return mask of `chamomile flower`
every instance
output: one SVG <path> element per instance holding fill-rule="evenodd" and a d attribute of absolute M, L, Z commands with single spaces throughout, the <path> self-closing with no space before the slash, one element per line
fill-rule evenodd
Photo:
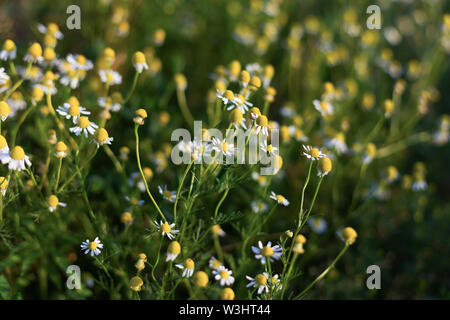
<path fill-rule="evenodd" d="M 68 103 L 64 103 L 63 106 L 59 106 L 56 111 L 67 119 L 72 119 L 73 123 L 76 124 L 79 118 L 82 116 L 90 115 L 90 111 L 87 111 L 87 109 L 79 105 L 78 99 L 74 98 L 76 99 L 70 99 L 69 98 Z"/>
<path fill-rule="evenodd" d="M 397 180 L 400 176 L 400 175 L 396 167 L 391 165 L 392 166 L 388 166 L 387 170 L 386 168 L 385 178 L 388 183 L 392 183 Z"/>
<path fill-rule="evenodd" d="M 16 54 L 17 52 L 15 43 L 12 40 L 8 39 L 4 42 L 2 50 L 0 52 L 0 60 L 13 60 L 16 58 Z"/>
<path fill-rule="evenodd" d="M 10 150 L 9 155 L 0 155 L 0 158 L 1 162 L 5 164 L 8 163 L 8 169 L 11 170 L 21 171 L 26 169 L 26 166 L 30 167 L 32 165 L 29 159 L 29 158 L 24 152 L 23 148 L 19 146 L 16 146 Z"/>
<path fill-rule="evenodd" d="M 122 76 L 117 72 L 113 70 L 99 70 L 99 75 L 103 83 L 107 83 L 111 86 L 113 85 L 120 84 L 122 81 Z"/>
<path fill-rule="evenodd" d="M 268 258 L 271 262 L 275 259 L 276 260 L 280 259 L 280 258 L 282 254 L 282 248 L 278 245 L 272 246 L 272 242 L 270 240 L 264 247 L 261 241 L 258 242 L 258 247 L 252 246 L 252 250 L 255 255 L 255 258 L 261 262 L 262 264 L 266 264 Z"/>
<path fill-rule="evenodd" d="M 144 200 L 140 200 L 132 196 L 132 197 L 127 196 L 123 197 L 129 202 L 131 208 L 131 206 L 142 206 L 145 202 Z"/>
<path fill-rule="evenodd" d="M 9 153 L 10 149 L 9 148 L 6 140 L 4 136 L 0 135 L 0 159 L 3 164 L 4 164 L 8 163 L 9 159 Z"/>
<path fill-rule="evenodd" d="M 6 101 L 11 108 L 13 112 L 12 111 L 13 115 L 18 111 L 25 109 L 27 106 L 27 104 L 21 92 L 19 91 L 14 91 L 11 95 Z"/>
<path fill-rule="evenodd" d="M 12 109 L 7 102 L 3 101 L 0 101 L 0 113 L 1 121 L 5 121 L 12 113 Z"/>
<path fill-rule="evenodd" d="M 246 101 L 245 97 L 244 96 L 240 94 L 236 94 L 233 100 L 232 99 L 232 104 L 230 104 L 227 108 L 227 110 L 231 110 L 235 108 L 235 107 L 241 110 L 243 114 L 247 112 L 249 107 L 253 106 L 254 105 L 250 102 Z"/>
<path fill-rule="evenodd" d="M 327 156 L 321 152 L 317 147 L 312 147 L 308 145 L 303 145 L 303 148 L 304 150 L 302 154 L 311 160 L 318 160 L 321 158 Z"/>
<path fill-rule="evenodd" d="M 57 39 L 59 40 L 63 38 L 63 34 L 60 31 L 58 27 L 55 23 L 50 23 L 46 26 L 42 24 L 38 24 L 37 28 L 39 32 L 43 34 L 47 34 L 51 35 Z"/>
<path fill-rule="evenodd" d="M 259 214 L 265 213 L 268 209 L 268 204 L 260 200 L 254 200 L 252 201 L 251 201 L 250 205 L 253 212 Z"/>
<path fill-rule="evenodd" d="M 349 150 L 345 141 L 345 137 L 344 133 L 340 132 L 338 132 L 334 137 L 334 138 L 326 140 L 326 142 L 325 143 L 328 148 L 334 148 L 338 154 L 345 153 Z"/>
<path fill-rule="evenodd" d="M 42 55 L 43 52 L 42 49 L 41 45 L 39 43 L 35 42 L 28 48 L 27 53 L 24 57 L 24 61 L 36 63 L 36 62 L 41 63 L 44 59 Z"/>
<path fill-rule="evenodd" d="M 99 250 L 103 248 L 103 245 L 98 237 L 96 237 L 93 242 L 88 239 L 85 240 L 87 241 L 82 242 L 81 246 L 81 250 L 84 251 L 85 254 L 89 254 L 89 252 L 91 256 L 98 255 L 102 252 Z"/>
<path fill-rule="evenodd" d="M 88 134 L 93 135 L 98 127 L 99 126 L 92 122 L 85 116 L 80 116 L 77 120 L 76 125 L 68 130 L 78 136 L 82 133 L 83 133 L 84 137 L 88 138 Z"/>
<path fill-rule="evenodd" d="M 221 267 L 222 265 L 222 263 L 217 259 L 213 256 L 209 259 L 208 264 L 211 269 L 215 270 Z"/>
<path fill-rule="evenodd" d="M 255 129 L 256 127 L 255 133 L 258 134 L 259 134 L 260 131 L 263 135 L 268 136 L 268 131 L 269 127 L 268 118 L 264 115 L 259 115 L 255 120 Z"/>
<path fill-rule="evenodd" d="M 264 290 L 267 294 L 269 292 L 268 281 L 269 276 L 265 271 L 264 273 L 256 275 L 255 278 L 249 277 L 251 276 L 246 276 L 246 279 L 250 282 L 245 286 L 248 287 L 252 287 L 257 288 L 257 293 L 260 294 L 264 292 Z"/>
<path fill-rule="evenodd" d="M 319 158 L 319 163 L 317 167 L 318 175 L 319 177 L 323 177 L 327 175 L 332 169 L 332 160 L 328 157 L 324 157 L 320 159 Z"/>
<path fill-rule="evenodd" d="M 0 68 L 0 84 L 3 84 L 7 83 L 10 78 L 5 71 L 5 69 L 4 68 Z"/>
<path fill-rule="evenodd" d="M 285 206 L 288 206 L 290 203 L 285 197 L 280 194 L 277 195 L 276 193 L 272 191 L 270 197 L 272 199 L 277 201 L 279 205 L 280 204 L 281 204 Z"/>
<path fill-rule="evenodd" d="M 240 127 L 247 129 L 244 119 L 243 114 L 241 110 L 236 108 L 230 112 L 229 119 L 230 121 L 237 130 Z"/>
<path fill-rule="evenodd" d="M 283 288 L 282 287 L 279 277 L 279 276 L 280 275 L 276 274 L 272 276 L 273 277 L 269 279 L 269 284 L 270 284 L 273 291 L 277 291 Z"/>
<path fill-rule="evenodd" d="M 369 163 L 375 158 L 377 150 L 375 144 L 371 143 L 369 143 L 366 145 L 365 152 L 364 150 L 362 161 L 363 159 L 363 163 L 367 164 Z"/>
<path fill-rule="evenodd" d="M 175 266 L 178 268 L 183 270 L 182 275 L 182 277 L 186 277 L 188 278 L 192 276 L 194 272 L 195 266 L 195 264 L 193 260 L 189 258 L 185 260 L 183 264 L 176 264 Z"/>
<path fill-rule="evenodd" d="M 164 197 L 164 199 L 172 203 L 174 203 L 176 199 L 177 192 L 175 191 L 171 191 L 167 189 L 167 185 L 161 185 L 163 186 L 158 186 L 159 193 Z"/>
<path fill-rule="evenodd" d="M 111 144 L 112 140 L 113 142 L 113 137 L 109 137 L 108 132 L 103 128 L 99 128 L 94 134 L 94 139 L 91 141 L 94 142 L 97 146 L 98 147 L 102 146 L 105 144 Z"/>
<path fill-rule="evenodd" d="M 120 93 L 115 93 L 116 95 L 113 94 L 111 97 L 99 97 L 98 100 L 98 105 L 105 109 L 114 112 L 116 112 L 120 110 L 122 106 L 121 101 L 122 101 L 122 97 Z M 119 101 L 119 96 L 116 94 L 120 95 L 120 99 Z"/>
<path fill-rule="evenodd" d="M 324 219 L 320 217 L 310 217 L 307 222 L 312 231 L 318 234 L 323 234 L 327 229 L 328 225 L 325 219 Z"/>
<path fill-rule="evenodd" d="M 144 69 L 148 69 L 148 65 L 146 62 L 146 58 L 144 54 L 142 52 L 138 51 L 134 54 L 133 59 L 133 65 L 138 73 L 142 73 Z"/>
<path fill-rule="evenodd" d="M 316 100 L 313 101 L 314 106 L 316 109 L 316 110 L 320 112 L 323 117 L 328 116 L 333 114 L 334 110 L 334 109 L 333 105 L 329 102 L 325 100 L 323 100 L 321 101 L 316 99 Z"/>
<path fill-rule="evenodd" d="M 350 245 L 354 243 L 358 235 L 356 231 L 352 228 L 350 227 L 346 227 L 344 228 L 340 228 L 336 233 L 339 238 L 347 244 L 351 244 Z"/>
<path fill-rule="evenodd" d="M 56 210 L 58 206 L 62 207 L 66 207 L 67 205 L 66 203 L 60 202 L 57 196 L 55 195 L 51 195 L 47 198 L 47 202 L 48 206 L 50 212 L 52 212 Z"/>
<path fill-rule="evenodd" d="M 275 155 L 277 154 L 278 148 L 273 146 L 272 144 L 268 145 L 267 142 L 267 140 L 264 140 L 260 145 L 260 149 L 265 152 L 269 154 L 270 155 Z"/>
<path fill-rule="evenodd" d="M 134 276 L 130 281 L 130 287 L 133 291 L 137 292 L 141 291 L 142 287 L 144 284 L 143 280 L 138 276 Z"/>
<path fill-rule="evenodd" d="M 92 61 L 88 60 L 84 55 L 78 54 L 68 54 L 66 58 L 67 61 L 70 65 L 72 69 L 78 70 L 82 70 L 87 71 L 92 69 L 93 65 Z"/>
<path fill-rule="evenodd" d="M 166 262 L 173 261 L 177 258 L 181 251 L 181 246 L 179 242 L 177 241 L 172 241 L 169 245 L 167 249 L 167 251 Z"/>
<path fill-rule="evenodd" d="M 8 179 L 6 177 L 0 176 L 0 191 L 3 197 L 4 196 L 5 196 L 9 183 Z"/>
<path fill-rule="evenodd" d="M 213 274 L 215 279 L 219 282 L 221 286 L 229 286 L 233 284 L 235 280 L 236 279 L 232 276 L 232 272 L 233 271 L 229 270 L 223 266 L 220 266 L 220 267 L 212 271 Z"/>
<path fill-rule="evenodd" d="M 216 224 L 211 227 L 211 231 L 214 237 L 215 236 L 219 236 L 224 237 L 226 233 L 223 230 L 220 226 L 221 225 Z"/>
<path fill-rule="evenodd" d="M 179 230 L 172 229 L 175 227 L 175 223 L 170 224 L 167 222 L 160 221 L 160 223 L 159 223 L 156 221 L 154 222 L 157 228 L 157 232 L 160 232 L 163 236 L 166 235 L 170 240 L 174 239 L 177 233 L 179 233 Z"/>
<path fill-rule="evenodd" d="M 230 143 L 229 143 L 224 139 L 225 140 L 221 140 L 215 137 L 213 137 L 211 143 L 212 141 L 212 150 L 216 151 L 217 152 L 226 156 L 232 156 L 234 152 L 234 144 Z"/>

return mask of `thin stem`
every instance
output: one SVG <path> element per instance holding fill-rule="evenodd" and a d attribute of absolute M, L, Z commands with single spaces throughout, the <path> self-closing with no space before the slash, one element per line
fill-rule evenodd
<path fill-rule="evenodd" d="M 294 300 L 300 299 L 302 297 L 319 281 L 327 275 L 328 273 L 334 266 L 344 253 L 345 253 L 349 246 L 349 244 L 346 244 L 345 246 L 334 260 L 327 269 L 326 269 L 313 281 L 311 283 L 308 287 L 303 290 L 300 294 L 295 297 L 294 296 Z"/>
<path fill-rule="evenodd" d="M 174 221 L 176 224 L 177 216 L 177 205 L 180 195 L 180 193 L 186 177 L 188 173 L 194 162 L 193 160 L 188 166 L 186 169 L 180 182 L 180 184 L 177 191 L 176 199 L 174 205 Z"/>
<path fill-rule="evenodd" d="M 227 188 L 224 193 L 222 197 L 218 203 L 215 209 L 214 216 L 214 221 L 216 221 L 217 216 L 219 209 L 221 205 L 225 199 L 229 191 L 229 188 Z"/>
<path fill-rule="evenodd" d="M 139 75 L 140 74 L 136 71 L 133 81 L 132 86 L 128 94 L 123 102 L 123 105 L 125 105 L 126 101 L 127 103 L 133 93 L 135 89 L 138 79 Z"/>
<path fill-rule="evenodd" d="M 136 147 L 136 154 L 138 167 L 142 177 L 146 190 L 151 200 L 159 213 L 165 222 L 167 222 L 167 220 L 157 204 L 150 191 L 143 171 L 142 168 L 140 160 L 139 147 L 139 136 L 138 131 L 139 125 L 136 124 L 135 127 Z"/>
<path fill-rule="evenodd" d="M 32 61 L 29 61 L 27 67 L 24 77 L 22 78 L 18 81 L 15 84 L 11 89 L 5 96 L 3 99 L 3 101 L 5 101 L 9 98 L 11 94 L 15 92 L 21 85 L 30 71 L 32 66 Z"/>
<path fill-rule="evenodd" d="M 193 126 L 194 122 L 194 119 L 191 113 L 187 104 L 186 98 L 184 90 L 181 90 L 177 89 L 177 97 L 180 108 L 181 111 L 185 120 L 189 125 L 189 126 Z"/>
<path fill-rule="evenodd" d="M 62 166 L 62 158 L 59 158 L 59 162 L 58 167 L 57 176 L 55 184 L 55 191 L 57 191 L 59 183 L 61 170 Z"/>

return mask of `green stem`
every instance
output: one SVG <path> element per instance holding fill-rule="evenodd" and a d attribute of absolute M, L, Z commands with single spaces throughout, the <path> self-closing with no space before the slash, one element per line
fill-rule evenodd
<path fill-rule="evenodd" d="M 180 193 L 186 177 L 188 173 L 194 162 L 193 160 L 188 166 L 186 169 L 180 182 L 180 184 L 177 191 L 176 199 L 174 205 L 174 221 L 176 224 L 177 216 L 177 205 L 180 195 Z"/>
<path fill-rule="evenodd" d="M 132 86 L 128 94 L 123 102 L 123 105 L 125 105 L 126 101 L 127 103 L 133 93 L 135 89 L 138 79 L 139 75 L 140 74 L 136 71 L 133 81 Z"/>
<path fill-rule="evenodd" d="M 346 244 L 345 246 L 334 260 L 327 269 L 326 269 L 306 288 L 299 294 L 295 297 L 294 296 L 294 300 L 300 299 L 302 297 L 319 281 L 327 275 L 328 273 L 334 266 L 344 253 L 345 253 L 349 246 L 349 244 Z"/>
<path fill-rule="evenodd" d="M 150 191 L 143 171 L 142 168 L 140 160 L 139 147 L 139 136 L 138 131 L 139 125 L 136 124 L 135 127 L 136 147 L 136 154 L 138 167 L 142 177 L 146 190 L 151 200 L 159 213 L 165 222 L 167 222 L 167 220 L 157 204 Z"/>

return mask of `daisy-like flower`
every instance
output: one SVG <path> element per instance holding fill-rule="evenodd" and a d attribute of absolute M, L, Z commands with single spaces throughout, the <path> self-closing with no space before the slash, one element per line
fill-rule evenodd
<path fill-rule="evenodd" d="M 268 132 L 269 126 L 268 119 L 265 115 L 261 115 L 256 118 L 255 123 L 256 130 L 255 131 L 256 134 L 259 134 L 260 131 L 263 135 L 268 136 Z"/>
<path fill-rule="evenodd" d="M 334 148 L 338 154 L 345 153 L 349 150 L 345 141 L 345 135 L 341 132 L 340 132 L 336 134 L 335 137 L 326 141 L 326 144 L 328 148 Z"/>
<path fill-rule="evenodd" d="M 367 164 L 369 163 L 375 158 L 377 150 L 375 144 L 371 143 L 368 143 L 366 146 L 363 156 L 362 161 L 363 159 L 363 163 Z"/>
<path fill-rule="evenodd" d="M 264 140 L 260 145 L 260 149 L 265 152 L 269 154 L 270 155 L 277 155 L 277 152 L 275 152 L 279 149 L 276 147 L 272 146 L 272 144 L 268 145 L 267 142 L 267 140 Z"/>
<path fill-rule="evenodd" d="M 6 140 L 4 136 L 0 135 L 0 161 L 4 164 L 8 163 L 9 161 L 9 153 L 10 149 L 9 148 Z"/>
<path fill-rule="evenodd" d="M 0 191 L 3 197 L 4 196 L 5 196 L 9 182 L 7 178 L 6 177 L 0 176 Z"/>
<path fill-rule="evenodd" d="M 3 84 L 7 83 L 10 78 L 5 71 L 5 69 L 4 68 L 0 68 L 0 84 Z"/>
<path fill-rule="evenodd" d="M 12 112 L 12 110 L 8 103 L 4 101 L 0 101 L 0 116 L 2 121 L 5 121 Z"/>
<path fill-rule="evenodd" d="M 146 202 L 143 200 L 139 200 L 136 198 L 132 196 L 132 197 L 125 196 L 124 198 L 129 202 L 130 206 L 141 206 Z"/>
<path fill-rule="evenodd" d="M 158 186 L 159 193 L 164 197 L 164 199 L 172 203 L 174 203 L 176 199 L 176 195 L 177 195 L 176 191 L 171 191 L 167 189 L 167 185 L 162 185 L 164 186 Z"/>
<path fill-rule="evenodd" d="M 73 123 L 76 124 L 79 118 L 84 115 L 90 115 L 90 111 L 87 111 L 87 109 L 79 105 L 78 101 L 76 101 L 73 99 L 68 101 L 71 103 L 64 103 L 63 106 L 59 106 L 57 109 L 58 113 L 63 116 L 67 119 L 71 119 L 72 118 Z"/>
<path fill-rule="evenodd" d="M 94 139 L 91 141 L 93 142 L 99 147 L 105 144 L 111 144 L 112 140 L 113 142 L 113 137 L 109 137 L 108 132 L 103 128 L 99 128 L 94 134 Z"/>
<path fill-rule="evenodd" d="M 272 199 L 277 201 L 279 205 L 280 204 L 281 204 L 285 206 L 288 206 L 290 203 L 285 197 L 280 194 L 277 195 L 276 193 L 272 191 L 270 197 Z"/>
<path fill-rule="evenodd" d="M 269 279 L 269 282 L 273 291 L 277 291 L 283 288 L 282 287 L 279 277 L 279 276 L 280 275 L 276 274 L 272 276 L 273 277 Z"/>
<path fill-rule="evenodd" d="M 75 89 L 79 87 L 80 81 L 84 79 L 86 74 L 84 70 L 69 69 L 68 72 L 64 73 L 61 77 L 59 82 L 65 86 L 70 86 L 70 88 Z"/>
<path fill-rule="evenodd" d="M 220 266 L 220 267 L 212 271 L 213 274 L 216 280 L 219 281 L 220 285 L 223 286 L 229 286 L 233 284 L 235 280 L 236 279 L 232 276 L 232 272 L 233 271 L 229 270 L 223 266 Z"/>
<path fill-rule="evenodd" d="M 189 258 L 185 260 L 183 264 L 176 264 L 175 266 L 178 268 L 183 270 L 182 277 L 186 277 L 188 278 L 192 276 L 194 272 L 195 266 L 195 264 L 193 260 Z"/>
<path fill-rule="evenodd" d="M 318 160 L 321 158 L 327 156 L 321 152 L 317 147 L 312 147 L 308 145 L 303 145 L 304 152 L 302 154 L 308 158 L 309 159 L 314 160 Z"/>
<path fill-rule="evenodd" d="M 116 112 L 120 110 L 122 106 L 122 104 L 121 104 L 123 100 L 121 94 L 118 92 L 116 92 L 111 95 L 111 97 L 99 97 L 98 100 L 98 105 L 105 109 L 114 112 Z"/>
<path fill-rule="evenodd" d="M 334 109 L 333 105 L 329 102 L 325 100 L 323 100 L 321 101 L 316 99 L 313 102 L 315 109 L 320 112 L 323 117 L 330 115 L 332 115 L 334 111 Z"/>
<path fill-rule="evenodd" d="M 218 138 L 214 137 L 213 137 L 211 143 L 212 141 L 212 149 L 217 152 L 226 156 L 232 156 L 234 152 L 235 148 L 234 149 L 234 144 L 226 142 L 226 140 L 219 140 Z"/>
<path fill-rule="evenodd" d="M 12 40 L 8 39 L 4 42 L 2 50 L 0 52 L 0 60 L 14 60 L 16 57 L 16 52 L 17 52 L 15 43 Z"/>
<path fill-rule="evenodd" d="M 222 92 L 218 89 L 217 88 L 216 97 L 222 100 L 225 106 L 226 105 L 233 103 L 234 99 L 234 93 L 230 90 L 226 90 Z"/>
<path fill-rule="evenodd" d="M 330 158 L 328 157 L 324 157 L 320 159 L 319 158 L 319 163 L 317 167 L 318 175 L 319 177 L 323 177 L 329 174 L 330 171 L 331 173 L 332 167 L 332 162 Z"/>
<path fill-rule="evenodd" d="M 103 83 L 107 83 L 111 86 L 113 85 L 120 84 L 122 81 L 122 76 L 117 72 L 113 70 L 99 70 L 99 75 Z"/>
<path fill-rule="evenodd" d="M 254 213 L 261 214 L 267 211 L 268 209 L 268 205 L 264 202 L 260 200 L 252 200 L 250 204 L 251 208 Z"/>
<path fill-rule="evenodd" d="M 47 202 L 48 206 L 50 212 L 52 212 L 56 210 L 58 206 L 62 207 L 66 207 L 67 205 L 66 203 L 60 202 L 57 196 L 55 195 L 51 195 L 47 198 Z"/>
<path fill-rule="evenodd" d="M 98 237 L 96 237 L 93 242 L 88 239 L 85 240 L 87 241 L 82 242 L 81 246 L 81 250 L 84 251 L 85 254 L 89 254 L 89 252 L 91 256 L 98 255 L 102 252 L 99 250 L 103 248 L 103 245 Z"/>
<path fill-rule="evenodd" d="M 233 100 L 232 99 L 232 104 L 230 104 L 227 109 L 227 110 L 231 110 L 235 108 L 235 107 L 240 109 L 244 114 L 247 112 L 249 107 L 253 106 L 253 104 L 247 101 L 246 100 L 244 96 L 240 94 L 236 94 Z"/>
<path fill-rule="evenodd" d="M 386 168 L 385 178 L 386 180 L 389 184 L 392 183 L 397 180 L 400 176 L 400 175 L 396 167 L 391 165 L 392 166 L 388 166 L 387 170 Z"/>
<path fill-rule="evenodd" d="M 88 60 L 84 55 L 78 54 L 68 54 L 66 58 L 67 61 L 73 69 L 78 70 L 82 70 L 87 71 L 92 69 L 93 65 L 92 61 Z"/>
<path fill-rule="evenodd" d="M 320 217 L 310 217 L 307 222 L 312 231 L 318 234 L 323 234 L 327 229 L 327 225 L 328 227 L 326 220 Z"/>
<path fill-rule="evenodd" d="M 8 169 L 11 170 L 21 171 L 26 169 L 26 166 L 30 167 L 32 165 L 29 159 L 29 158 L 24 152 L 23 148 L 19 146 L 15 146 L 9 153 L 9 155 L 3 155 L 5 154 L 0 155 L 0 159 L 3 164 L 9 163 L 8 164 Z"/>
<path fill-rule="evenodd" d="M 235 109 L 230 112 L 229 121 L 230 119 L 230 121 L 237 130 L 240 127 L 247 129 L 244 119 L 242 111 L 239 109 Z"/>
<path fill-rule="evenodd" d="M 27 106 L 27 104 L 21 92 L 19 91 L 14 91 L 11 95 L 6 101 L 11 108 L 13 112 L 12 111 L 12 116 L 15 115 L 16 112 L 25 109 Z"/>
<path fill-rule="evenodd" d="M 175 223 L 170 224 L 167 222 L 160 221 L 160 223 L 159 223 L 156 221 L 154 222 L 157 228 L 157 232 L 160 232 L 163 236 L 166 235 L 170 240 L 174 239 L 177 233 L 179 233 L 179 230 L 172 229 L 175 227 Z"/>
<path fill-rule="evenodd" d="M 177 258 L 181 251 L 181 246 L 179 242 L 177 241 L 172 241 L 169 245 L 167 249 L 167 251 L 166 262 L 170 261 L 174 261 Z"/>
<path fill-rule="evenodd" d="M 50 23 L 46 26 L 42 24 L 38 24 L 38 26 L 37 27 L 39 32 L 43 34 L 48 34 L 54 37 L 59 40 L 60 40 L 63 38 L 63 34 L 59 31 L 59 27 L 54 23 Z"/>
<path fill-rule="evenodd" d="M 215 270 L 221 267 L 222 265 L 222 263 L 217 259 L 213 256 L 209 259 L 209 262 L 208 263 L 210 268 Z"/>
<path fill-rule="evenodd" d="M 275 260 L 281 259 L 280 258 L 282 254 L 282 248 L 278 245 L 272 246 L 272 242 L 270 240 L 264 247 L 261 241 L 258 242 L 258 247 L 252 246 L 252 250 L 255 254 L 255 258 L 261 262 L 263 264 L 265 264 L 267 259 L 268 259 L 272 262 L 275 258 Z"/>
<path fill-rule="evenodd" d="M 87 117 L 83 116 L 80 116 L 77 121 L 75 126 L 71 128 L 68 130 L 78 136 L 82 133 L 83 133 L 84 137 L 88 138 L 88 134 L 93 135 L 98 127 L 99 126 L 94 123 L 89 121 Z"/>
<path fill-rule="evenodd" d="M 42 49 L 41 45 L 39 43 L 35 42 L 28 48 L 27 53 L 24 57 L 24 61 L 31 62 L 36 62 L 41 63 L 44 59 L 42 55 L 43 52 Z"/>
<path fill-rule="evenodd" d="M 224 237 L 226 234 L 220 226 L 221 225 L 216 224 L 212 226 L 211 231 L 214 237 L 215 236 L 219 236 Z"/>
<path fill-rule="evenodd" d="M 264 291 L 267 293 L 269 292 L 268 282 L 269 276 L 265 271 L 264 273 L 256 275 L 255 278 L 249 277 L 251 276 L 246 276 L 246 278 L 249 282 L 246 287 L 252 287 L 257 288 L 257 293 L 260 294 Z"/>
<path fill-rule="evenodd" d="M 356 231 L 351 227 L 344 227 L 346 228 L 342 228 L 338 229 L 336 233 L 337 235 L 341 240 L 347 244 L 351 244 L 350 245 L 354 243 L 358 235 Z"/>
<path fill-rule="evenodd" d="M 148 65 L 146 62 L 146 58 L 144 54 L 142 52 L 138 51 L 134 54 L 133 59 L 133 65 L 138 73 L 142 73 L 144 69 L 148 70 Z"/>

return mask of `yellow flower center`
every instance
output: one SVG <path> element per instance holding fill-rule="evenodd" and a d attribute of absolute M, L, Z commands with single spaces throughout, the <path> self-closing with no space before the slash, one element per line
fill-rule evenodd
<path fill-rule="evenodd" d="M 272 145 L 268 145 L 267 147 L 267 151 L 270 153 L 273 152 L 273 146 Z"/>
<path fill-rule="evenodd" d="M 257 124 L 262 127 L 266 127 L 268 124 L 268 120 L 266 116 L 262 115 L 258 117 L 256 121 Z"/>
<path fill-rule="evenodd" d="M 109 136 L 108 137 L 108 133 L 104 128 L 100 128 L 96 131 L 95 136 L 96 141 L 101 143 L 106 141 L 107 140 Z"/>
<path fill-rule="evenodd" d="M 168 190 L 164 190 L 163 193 L 163 195 L 167 198 L 171 198 L 172 197 L 172 193 Z"/>
<path fill-rule="evenodd" d="M 0 104 L 0 116 L 6 116 L 10 114 L 12 110 L 10 106 L 5 101 L 1 101 Z"/>
<path fill-rule="evenodd" d="M 80 110 L 78 106 L 74 104 L 71 104 L 67 111 L 70 116 L 74 117 L 80 115 Z"/>
<path fill-rule="evenodd" d="M 223 270 L 219 272 L 220 277 L 223 279 L 227 279 L 229 276 L 228 272 L 224 270 Z"/>
<path fill-rule="evenodd" d="M 6 189 L 9 183 L 9 182 L 5 177 L 1 177 L 0 175 L 0 189 L 4 190 L 5 189 Z"/>
<path fill-rule="evenodd" d="M 219 260 L 215 259 L 212 261 L 212 264 L 214 268 L 219 268 L 221 266 L 221 262 Z"/>
<path fill-rule="evenodd" d="M 168 252 L 172 254 L 179 254 L 181 251 L 181 247 L 178 241 L 173 241 L 169 244 L 168 248 Z"/>
<path fill-rule="evenodd" d="M 267 280 L 266 276 L 262 274 L 258 274 L 254 279 L 255 283 L 259 285 L 260 286 L 265 286 L 267 284 Z"/>
<path fill-rule="evenodd" d="M 261 255 L 267 258 L 272 256 L 274 253 L 273 249 L 271 247 L 267 246 L 266 246 L 261 249 Z"/>
<path fill-rule="evenodd" d="M 276 195 L 276 197 L 277 201 L 282 202 L 284 202 L 285 198 L 284 196 L 280 195 Z"/>
<path fill-rule="evenodd" d="M 161 225 L 161 228 L 162 232 L 169 233 L 171 232 L 171 228 L 169 224 L 167 223 L 165 223 Z"/>
<path fill-rule="evenodd" d="M 327 111 L 328 107 L 328 103 L 325 101 L 321 101 L 320 104 L 320 106 L 323 111 Z"/>
<path fill-rule="evenodd" d="M 130 280 L 130 288 L 135 291 L 140 291 L 143 284 L 143 280 L 140 277 L 136 276 Z"/>
<path fill-rule="evenodd" d="M 5 138 L 3 137 L 5 136 L 0 135 L 0 149 L 2 149 L 6 147 L 7 146 L 7 142 Z"/>
<path fill-rule="evenodd" d="M 45 60 L 47 61 L 51 61 L 56 58 L 56 54 L 53 48 L 49 47 L 47 47 L 44 49 L 44 53 L 43 55 Z"/>
<path fill-rule="evenodd" d="M 203 271 L 199 271 L 195 273 L 193 279 L 194 284 L 199 287 L 204 287 L 208 284 L 209 278 L 208 280 L 208 275 Z"/>
<path fill-rule="evenodd" d="M 83 129 L 87 128 L 90 124 L 90 123 L 87 117 L 83 116 L 81 116 L 77 121 L 78 126 Z"/>
<path fill-rule="evenodd" d="M 54 195 L 52 195 L 48 197 L 47 201 L 48 205 L 52 207 L 56 207 L 59 203 L 59 199 Z"/>
<path fill-rule="evenodd" d="M 185 260 L 184 265 L 186 269 L 190 269 L 190 270 L 194 269 L 195 264 L 193 260 L 189 258 Z"/>
<path fill-rule="evenodd" d="M 98 245 L 95 241 L 93 241 L 89 243 L 89 249 L 92 251 L 96 249 L 97 249 Z"/>
<path fill-rule="evenodd" d="M 315 158 L 319 157 L 320 153 L 320 151 L 316 148 L 312 148 L 310 151 L 310 155 Z"/>
<path fill-rule="evenodd" d="M 10 154 L 11 158 L 14 160 L 19 160 L 19 161 L 24 159 L 25 155 L 23 148 L 19 146 L 17 146 L 13 148 Z"/>
<path fill-rule="evenodd" d="M 133 59 L 134 63 L 141 64 L 145 63 L 146 61 L 145 55 L 142 52 L 138 51 L 134 54 L 134 55 Z"/>
<path fill-rule="evenodd" d="M 3 49 L 9 52 L 14 51 L 12 50 L 16 50 L 16 46 L 14 42 L 12 40 L 8 39 L 4 42 Z"/>
<path fill-rule="evenodd" d="M 225 141 L 221 143 L 221 147 L 223 152 L 227 152 L 228 150 L 228 146 L 227 141 L 226 143 Z"/>
<path fill-rule="evenodd" d="M 239 109 L 234 109 L 230 114 L 230 121 L 233 123 L 241 123 L 243 119 L 243 114 L 241 110 Z"/>
<path fill-rule="evenodd" d="M 238 99 L 237 103 L 241 106 L 244 105 L 245 101 L 246 101 L 244 97 L 240 94 L 237 94 L 236 96 Z"/>
<path fill-rule="evenodd" d="M 77 63 L 79 63 L 81 65 L 85 65 L 87 61 L 85 57 L 86 56 L 80 55 L 78 55 L 76 59 Z"/>
<path fill-rule="evenodd" d="M 324 157 L 320 159 L 319 165 L 319 169 L 323 171 L 324 172 L 330 172 L 332 169 L 332 161 L 328 157 Z"/>
<path fill-rule="evenodd" d="M 58 26 L 54 23 L 49 23 L 48 26 L 48 31 L 52 32 L 53 33 L 58 31 L 59 30 Z"/>
<path fill-rule="evenodd" d="M 108 72 L 106 76 L 107 83 L 108 82 L 112 82 L 114 81 L 114 77 L 112 73 Z"/>
<path fill-rule="evenodd" d="M 29 47 L 28 52 L 29 54 L 35 58 L 42 56 L 42 48 L 40 44 L 36 42 Z"/>

